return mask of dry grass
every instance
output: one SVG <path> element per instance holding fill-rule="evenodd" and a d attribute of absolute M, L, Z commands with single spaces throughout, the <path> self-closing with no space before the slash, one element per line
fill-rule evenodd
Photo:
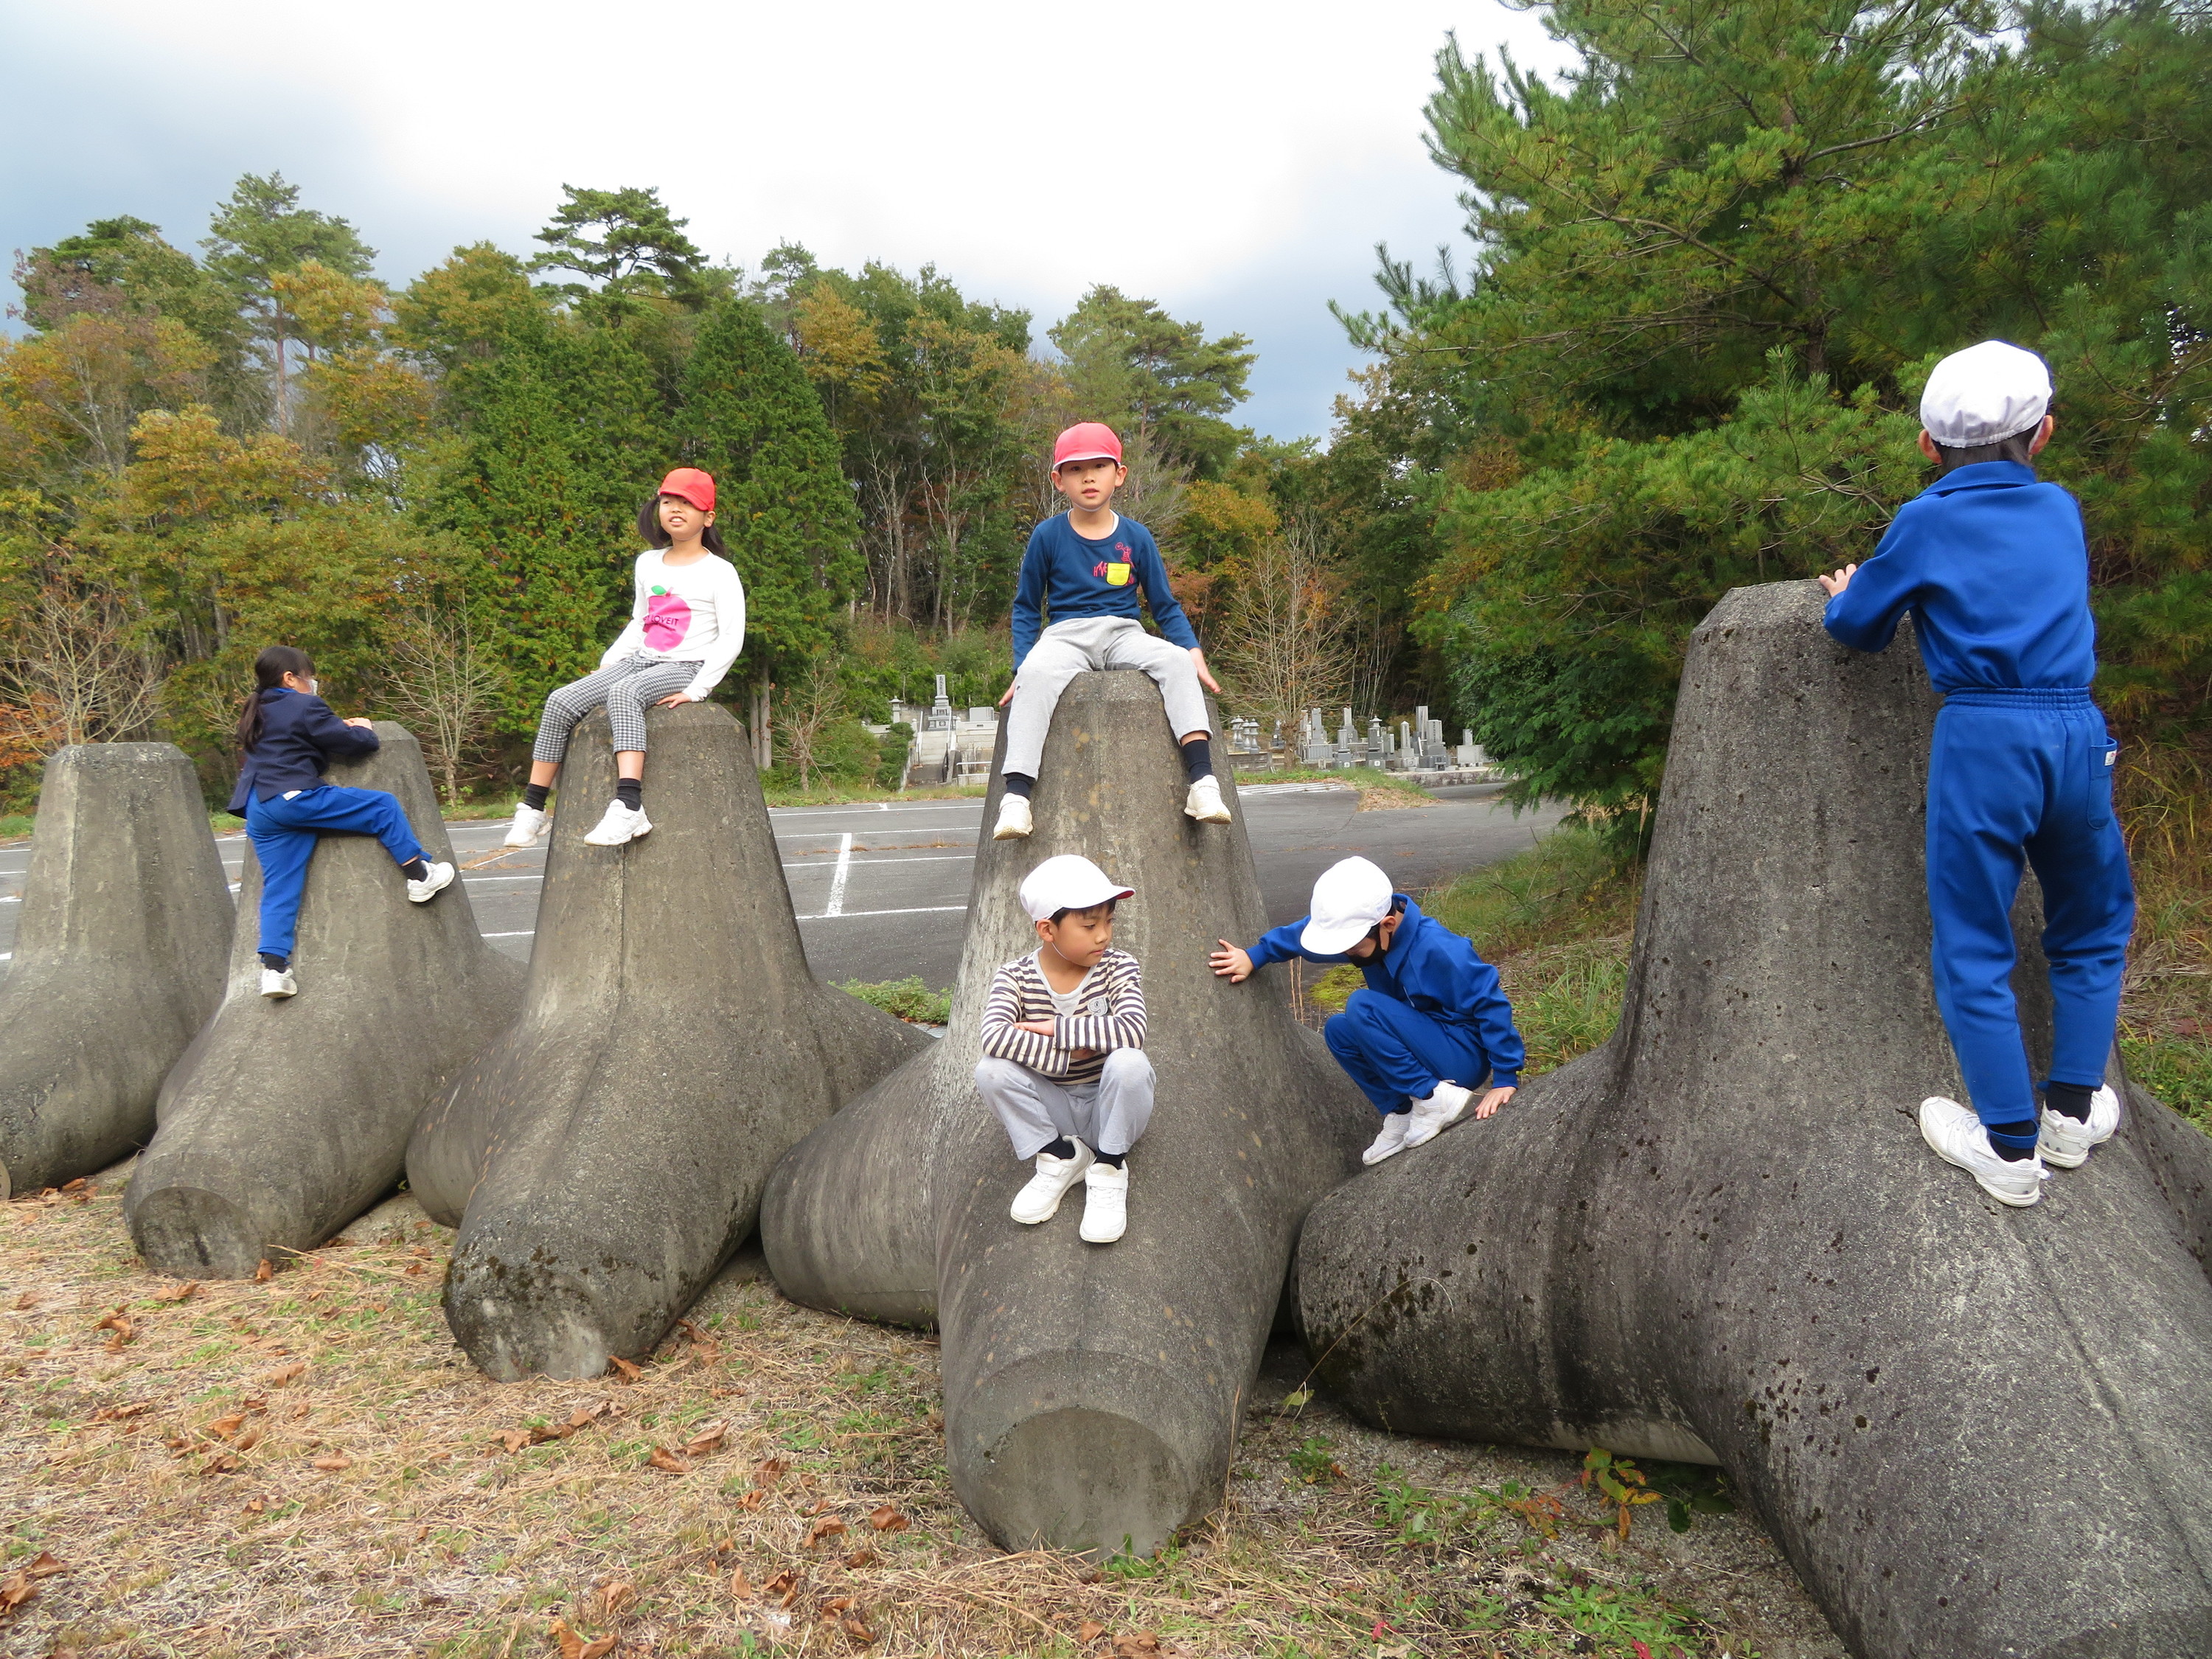
<path fill-rule="evenodd" d="M 2189 750 L 2171 748 L 2146 750 L 2124 769 L 2118 787 L 2137 890 L 2139 919 L 2130 951 L 2121 1012 L 2121 1043 L 2131 1072 L 2168 1103 L 2212 1129 L 2212 781 L 2204 762 Z"/>
<path fill-rule="evenodd" d="M 403 1200 L 265 1281 L 178 1286 L 137 1264 L 112 1188 L 0 1208 L 0 1370 L 10 1405 L 0 1425 L 0 1510 L 11 1517 L 0 1589 L 36 1593 L 0 1621 L 0 1655 L 525 1656 L 627 1654 L 1382 1656 L 1632 1654 L 1834 1659 L 1842 1653 L 1761 1532 L 1739 1515 L 1710 1516 L 1680 1536 L 1644 1508 L 1624 1542 L 1577 1484 L 1573 1458 L 1402 1441 L 1358 1429 L 1321 1401 L 1280 1408 L 1301 1376 L 1293 1351 L 1274 1350 L 1222 1510 L 1158 1558 L 1111 1562 L 995 1550 L 960 1510 L 945 1480 L 934 1344 L 923 1337 L 803 1310 L 745 1272 L 727 1273 L 635 1380 L 495 1385 L 467 1365 L 446 1334 L 436 1302 L 450 1236 Z M 49 1554 L 65 1571 L 15 1577 Z"/>

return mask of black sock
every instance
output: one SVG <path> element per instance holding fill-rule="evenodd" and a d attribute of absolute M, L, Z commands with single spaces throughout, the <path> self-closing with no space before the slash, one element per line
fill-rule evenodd
<path fill-rule="evenodd" d="M 2094 1089 L 2089 1086 L 2052 1082 L 2046 1083 L 2044 1091 L 2045 1104 L 2053 1111 L 2079 1122 L 2086 1122 L 2089 1117 Z"/>
<path fill-rule="evenodd" d="M 418 855 L 400 866 L 403 874 L 410 880 L 419 881 L 425 879 L 429 872 L 423 859 Z"/>
<path fill-rule="evenodd" d="M 2031 1121 L 2022 1121 L 2015 1123 L 1986 1126 L 1988 1139 L 1999 1157 L 2011 1162 L 2025 1161 L 2034 1155 L 2038 1134 L 2038 1126 Z"/>
<path fill-rule="evenodd" d="M 1412 1114 L 1413 1103 L 1408 1099 L 1383 1115 L 1405 1115 Z"/>
<path fill-rule="evenodd" d="M 260 952 L 259 958 L 261 963 L 265 969 L 283 972 L 289 965 L 289 957 L 267 952 Z"/>
<path fill-rule="evenodd" d="M 641 779 L 623 778 L 617 781 L 616 798 L 623 805 L 634 811 L 641 811 Z"/>
<path fill-rule="evenodd" d="M 1187 781 L 1194 783 L 1201 778 L 1212 775 L 1213 769 L 1209 736 L 1202 735 L 1184 741 L 1181 746 Z"/>
<path fill-rule="evenodd" d="M 1062 1136 L 1042 1149 L 1042 1153 L 1062 1159 L 1073 1158 L 1075 1151 L 1073 1142 Z"/>
<path fill-rule="evenodd" d="M 533 784 L 526 785 L 522 797 L 522 804 L 536 811 L 543 811 L 548 800 L 550 785 Z"/>
<path fill-rule="evenodd" d="M 1030 798 L 1036 780 L 1030 775 L 1009 772 L 1003 775 L 1004 793 L 1027 799 Z"/>
<path fill-rule="evenodd" d="M 1115 1168 L 1121 1167 L 1126 1158 L 1126 1152 L 1118 1154 L 1109 1154 L 1100 1152 L 1096 1153 L 1096 1160 L 1098 1164 Z"/>

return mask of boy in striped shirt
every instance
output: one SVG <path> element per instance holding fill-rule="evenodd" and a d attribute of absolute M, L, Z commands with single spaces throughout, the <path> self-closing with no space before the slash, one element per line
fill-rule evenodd
<path fill-rule="evenodd" d="M 1020 901 L 1035 924 L 1040 948 L 995 971 L 981 1024 L 983 1057 L 975 1073 L 978 1092 L 1006 1127 L 1018 1158 L 1035 1160 L 1035 1173 L 1012 1201 L 1012 1218 L 1032 1226 L 1049 1219 L 1079 1177 L 1085 1182 L 1085 1209 L 1079 1236 L 1087 1243 L 1107 1244 L 1121 1238 L 1126 1224 L 1127 1153 L 1146 1130 L 1153 1104 L 1154 1072 L 1144 1052 L 1146 1015 L 1138 963 L 1111 945 L 1115 906 L 1133 890 L 1114 883 L 1089 859 L 1066 854 L 1042 861 L 1021 884 Z"/>

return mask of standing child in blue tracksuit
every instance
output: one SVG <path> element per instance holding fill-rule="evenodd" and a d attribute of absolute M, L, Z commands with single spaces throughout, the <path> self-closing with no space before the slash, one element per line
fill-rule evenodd
<path fill-rule="evenodd" d="M 262 996 L 289 999 L 298 988 L 291 967 L 298 912 L 310 861 L 323 834 L 367 834 L 377 836 L 404 872 L 410 902 L 425 903 L 455 879 L 451 862 L 428 862 L 398 799 L 388 793 L 329 784 L 321 775 L 328 762 L 358 759 L 376 751 L 380 743 L 366 718 L 340 720 L 319 696 L 309 656 L 295 647 L 274 645 L 255 659 L 256 689 L 248 697 L 236 730 L 244 763 L 228 811 L 245 817 L 262 874 L 259 945 Z"/>
<path fill-rule="evenodd" d="M 2103 1081 L 2113 1037 L 2135 895 L 2112 799 L 2117 747 L 2088 692 L 2096 668 L 2085 532 L 2078 504 L 2062 487 L 2039 482 L 2029 462 L 2052 434 L 2049 371 L 2039 356 L 1991 340 L 1942 360 L 1923 395 L 1920 448 L 1942 471 L 1923 493 L 1901 507 L 1870 560 L 1823 577 L 1827 631 L 1856 650 L 1881 651 L 1909 611 L 1929 677 L 1947 698 L 1936 718 L 1929 768 L 1926 858 L 1936 996 L 1974 1109 L 1940 1097 L 1923 1101 L 1919 1122 L 1929 1146 L 2008 1206 L 2032 1206 L 2040 1196 L 2044 1163 L 2075 1169 L 2118 1127 L 2119 1100 Z M 2010 981 L 2016 956 L 2009 918 L 2025 860 L 2035 868 L 2045 897 L 2044 947 L 2054 1000 L 2054 1042 L 2039 1114 Z"/>
<path fill-rule="evenodd" d="M 1319 963 L 1357 963 L 1367 982 L 1324 1027 L 1329 1049 L 1382 1115 L 1381 1133 L 1362 1156 L 1370 1165 L 1427 1142 L 1462 1115 L 1487 1077 L 1491 1085 L 1474 1109 L 1477 1119 L 1488 1119 L 1515 1093 L 1526 1053 L 1496 969 L 1480 957 L 1468 940 L 1423 913 L 1406 894 L 1395 892 L 1386 873 L 1364 858 L 1352 857 L 1331 866 L 1316 883 L 1309 916 L 1265 934 L 1249 951 L 1222 939 L 1208 960 L 1216 975 L 1240 983 L 1259 966 L 1297 957 Z"/>

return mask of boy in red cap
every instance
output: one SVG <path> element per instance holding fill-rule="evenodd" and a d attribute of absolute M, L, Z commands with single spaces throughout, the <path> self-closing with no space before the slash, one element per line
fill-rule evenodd
<path fill-rule="evenodd" d="M 529 847 L 544 835 L 549 822 L 545 805 L 575 724 L 602 704 L 607 708 L 617 772 L 617 797 L 584 840 L 590 845 L 617 848 L 651 830 L 641 805 L 641 781 L 647 746 L 644 709 L 703 700 L 732 667 L 744 639 L 745 601 L 742 583 L 714 526 L 714 486 L 711 475 L 693 467 L 671 471 L 639 514 L 638 531 L 649 547 L 635 559 L 632 617 L 591 676 L 554 690 L 547 699 L 533 748 L 530 780 L 504 845 L 511 848 Z"/>
<path fill-rule="evenodd" d="M 1157 545 L 1147 529 L 1115 514 L 1110 501 L 1127 477 L 1117 434 L 1101 422 L 1083 422 L 1062 431 L 1055 443 L 1052 477 L 1069 509 L 1036 526 L 1027 544 L 1012 613 L 1016 678 L 1000 702 L 1011 705 L 1003 775 L 1005 786 L 994 838 L 1026 837 L 1033 830 L 1030 797 L 1052 716 L 1066 684 L 1079 672 L 1132 668 L 1144 671 L 1158 684 L 1172 729 L 1182 744 L 1188 787 L 1184 811 L 1199 822 L 1222 823 L 1231 819 L 1212 769 L 1208 716 L 1201 688 L 1218 693 L 1194 630 L 1172 593 Z M 1146 634 L 1140 622 L 1139 592 L 1165 639 Z"/>

